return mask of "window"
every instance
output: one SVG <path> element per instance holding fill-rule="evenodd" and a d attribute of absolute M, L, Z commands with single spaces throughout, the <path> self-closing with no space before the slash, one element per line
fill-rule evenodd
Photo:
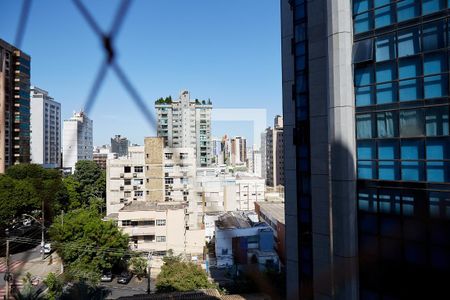
<path fill-rule="evenodd" d="M 375 192 L 370 190 L 360 190 L 358 193 L 358 208 L 363 211 L 371 212 L 375 212 L 375 214 L 378 210 L 377 203 L 377 197 Z"/>
<path fill-rule="evenodd" d="M 372 115 L 370 114 L 360 114 L 356 116 L 357 132 L 357 138 L 360 139 L 368 138 L 372 138 Z"/>
<path fill-rule="evenodd" d="M 443 21 L 435 22 L 423 25 L 422 40 L 422 45 L 423 51 L 427 51 L 431 50 L 438 49 L 445 47 L 444 37 L 445 29 L 444 31 L 445 26 Z"/>
<path fill-rule="evenodd" d="M 122 220 L 122 226 L 131 226 L 131 220 Z"/>
<path fill-rule="evenodd" d="M 398 146 L 397 142 L 393 141 L 380 141 L 378 144 L 378 169 L 379 175 L 378 173 L 378 178 L 384 180 L 398 180 L 400 176 L 399 177 L 398 163 L 394 160 L 398 159 Z"/>
<path fill-rule="evenodd" d="M 173 184 L 173 178 L 165 178 L 165 184 Z"/>
<path fill-rule="evenodd" d="M 399 100 L 402 101 L 410 101 L 420 99 L 422 98 L 422 83 L 421 79 L 413 79 L 409 80 L 404 80 L 399 82 Z"/>
<path fill-rule="evenodd" d="M 143 238 L 144 241 L 147 242 L 154 242 L 155 240 L 155 236 L 153 235 L 144 235 Z"/>
<path fill-rule="evenodd" d="M 380 138 L 385 138 L 397 136 L 397 113 L 395 112 L 380 112 L 382 113 L 377 113 L 377 136 Z"/>
<path fill-rule="evenodd" d="M 165 226 L 166 224 L 166 220 L 164 219 L 157 219 L 156 222 L 156 226 Z"/>
<path fill-rule="evenodd" d="M 422 0 L 422 13 L 423 15 L 435 12 L 445 8 L 445 0 Z"/>
<path fill-rule="evenodd" d="M 447 69 L 446 59 L 445 52 L 436 52 L 438 53 L 433 53 L 424 55 L 423 70 L 424 75 L 440 74 L 441 73 L 445 72 Z"/>
<path fill-rule="evenodd" d="M 376 66 L 376 82 L 379 83 L 388 82 L 393 80 L 396 79 L 396 70 L 395 65 L 390 62 L 386 62 L 384 63 L 378 63 Z"/>
<path fill-rule="evenodd" d="M 134 194 L 136 197 L 140 197 L 143 196 L 143 191 L 135 191 Z"/>
<path fill-rule="evenodd" d="M 165 158 L 168 159 L 172 159 L 173 153 L 165 153 Z"/>
<path fill-rule="evenodd" d="M 396 214 L 400 214 L 401 208 L 401 206 L 400 195 L 396 195 L 396 194 L 390 191 L 386 190 L 380 190 L 379 193 L 378 197 L 379 203 L 379 209 L 381 213 Z"/>
<path fill-rule="evenodd" d="M 124 173 L 131 173 L 131 167 L 129 166 L 125 166 L 124 169 Z"/>
<path fill-rule="evenodd" d="M 415 110 L 408 110 L 400 111 L 400 137 L 404 137 L 423 136 L 424 132 L 424 120 L 423 111 L 419 109 Z"/>
<path fill-rule="evenodd" d="M 393 6 L 389 5 L 382 7 L 375 10 L 374 15 L 375 24 L 375 28 L 378 28 L 390 25 L 392 23 L 393 23 L 395 18 Z M 377 3 L 379 2 L 378 0 Z"/>
<path fill-rule="evenodd" d="M 404 195 L 402 197 L 402 205 L 403 215 L 407 216 L 411 216 L 414 215 L 414 196 Z"/>
<path fill-rule="evenodd" d="M 448 76 L 446 75 L 436 75 L 434 76 L 429 76 L 424 78 L 424 98 L 427 99 L 446 96 L 448 95 Z"/>
<path fill-rule="evenodd" d="M 134 168 L 134 172 L 137 173 L 142 173 L 143 171 L 143 166 L 135 166 Z"/>
<path fill-rule="evenodd" d="M 419 76 L 422 74 L 420 57 L 416 56 L 414 57 L 410 57 L 402 59 L 399 60 L 399 79 L 403 79 L 412 78 Z"/>
<path fill-rule="evenodd" d="M 427 180 L 433 182 L 443 182 L 447 181 L 447 175 L 448 171 L 447 168 L 447 164 L 443 160 L 447 158 L 448 148 L 448 143 L 444 140 L 428 140 L 426 146 L 426 154 L 427 162 L 426 166 L 427 172 Z"/>
<path fill-rule="evenodd" d="M 398 47 L 398 56 L 400 57 L 412 55 L 419 53 L 420 49 L 419 36 L 419 29 L 417 28 L 412 28 L 414 29 L 410 29 L 398 32 L 398 41 L 397 39 Z"/>
<path fill-rule="evenodd" d="M 372 27 L 372 18 L 369 16 L 373 14 L 371 13 L 367 12 L 358 15 L 354 17 L 354 30 L 355 34 L 365 32 L 371 29 Z"/>
<path fill-rule="evenodd" d="M 449 111 L 448 106 L 442 106 L 440 107 L 435 107 L 426 109 L 425 112 L 426 136 L 434 136 L 449 135 Z"/>
<path fill-rule="evenodd" d="M 358 14 L 366 11 L 369 10 L 369 0 L 354 0 L 353 3 L 353 14 Z"/>
<path fill-rule="evenodd" d="M 358 166 L 358 178 L 363 179 L 370 179 L 375 178 L 375 173 L 374 162 L 372 161 L 375 157 L 375 153 L 372 142 L 368 141 L 366 142 L 358 142 L 357 150 Z"/>
<path fill-rule="evenodd" d="M 430 192 L 429 199 L 429 213 L 430 217 L 435 218 L 443 218 L 450 219 L 450 194 L 446 193 Z"/>
<path fill-rule="evenodd" d="M 413 181 L 418 181 L 423 180 L 423 163 L 418 161 L 423 158 L 423 145 L 422 141 L 408 140 L 406 141 L 402 141 L 401 150 L 401 157 L 402 161 L 401 163 L 402 169 L 401 174 L 402 180 Z"/>
<path fill-rule="evenodd" d="M 397 4 L 397 18 L 398 22 L 404 21 L 415 17 L 419 16 L 420 9 L 419 5 L 420 5 L 419 1 L 415 0 L 404 0 L 402 1 L 398 1 Z"/>
<path fill-rule="evenodd" d="M 368 39 L 360 41 L 354 43 L 353 48 L 353 63 L 359 63 L 373 60 L 373 39 Z"/>
<path fill-rule="evenodd" d="M 166 242 L 166 236 L 156 236 L 156 242 Z"/>
<path fill-rule="evenodd" d="M 124 185 L 131 185 L 131 179 L 124 179 Z"/>

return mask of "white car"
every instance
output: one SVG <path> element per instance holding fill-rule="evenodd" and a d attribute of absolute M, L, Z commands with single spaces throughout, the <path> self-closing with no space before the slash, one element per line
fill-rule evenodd
<path fill-rule="evenodd" d="M 41 245 L 40 253 L 44 252 L 44 254 L 49 254 L 51 251 L 51 244 L 49 243 L 45 243 L 43 247 Z"/>
<path fill-rule="evenodd" d="M 23 218 L 22 224 L 23 222 L 23 225 L 27 227 L 30 226 L 31 226 L 32 222 L 32 220 L 28 218 L 24 219 Z"/>

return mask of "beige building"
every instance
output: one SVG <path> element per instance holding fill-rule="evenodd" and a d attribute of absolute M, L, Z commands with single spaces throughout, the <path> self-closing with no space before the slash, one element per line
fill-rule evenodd
<path fill-rule="evenodd" d="M 281 116 L 276 116 L 274 120 L 274 127 L 272 128 L 270 127 L 266 129 L 265 136 L 265 152 L 266 184 L 273 187 L 280 185 L 284 185 L 284 164 L 283 141 L 283 120 Z"/>
<path fill-rule="evenodd" d="M 150 251 L 156 254 L 164 255 L 169 249 L 173 250 L 175 254 L 192 254 L 190 255 L 203 254 L 204 238 L 195 231 L 189 232 L 185 225 L 185 213 L 186 203 L 158 203 L 142 201 L 133 201 L 119 210 L 117 214 L 117 220 L 119 228 L 130 237 L 130 248 L 137 251 Z"/>

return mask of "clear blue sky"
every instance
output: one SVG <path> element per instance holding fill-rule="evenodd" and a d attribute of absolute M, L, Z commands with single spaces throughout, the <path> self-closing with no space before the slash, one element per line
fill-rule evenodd
<path fill-rule="evenodd" d="M 269 124 L 274 114 L 281 114 L 281 87 L 280 22 L 279 1 L 275 0 L 134 0 L 115 43 L 119 63 L 151 109 L 156 98 L 169 95 L 176 98 L 181 89 L 190 89 L 192 98 L 211 99 L 215 108 L 266 108 Z M 70 117 L 71 113 L 82 108 L 102 58 L 103 54 L 100 42 L 70 0 L 40 0 L 33 2 L 25 36 L 21 48 L 32 57 L 32 84 L 48 90 L 51 96 L 62 104 L 62 119 Z M 109 138 L 115 134 L 125 135 L 134 143 L 142 143 L 144 136 L 154 135 L 155 131 L 145 120 L 111 71 L 100 91 L 97 101 L 89 116 L 94 120 L 94 145 L 109 143 Z M 13 44 L 22 1 L 1 1 L 0 38 Z M 119 2 L 115 0 L 83 0 L 103 29 L 109 28 Z M 218 136 L 222 134 L 251 136 L 251 125 L 247 122 L 238 123 L 218 122 L 213 124 L 213 134 Z"/>

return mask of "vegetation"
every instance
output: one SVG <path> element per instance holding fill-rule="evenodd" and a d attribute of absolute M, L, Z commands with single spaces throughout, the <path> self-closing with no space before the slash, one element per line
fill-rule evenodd
<path fill-rule="evenodd" d="M 210 282 L 209 282 L 207 274 L 201 269 L 201 267 L 191 262 L 183 262 L 180 256 L 174 256 L 170 255 L 163 258 L 164 264 L 161 269 L 161 271 L 157 278 L 156 288 L 158 293 L 171 292 L 178 291 L 182 292 L 210 288 L 216 288 L 216 286 Z"/>
<path fill-rule="evenodd" d="M 120 262 L 128 248 L 128 237 L 121 232 L 112 221 L 103 221 L 98 211 L 92 208 L 81 208 L 69 212 L 63 216 L 58 216 L 53 224 L 50 228 L 50 236 L 53 242 L 54 247 L 62 259 L 70 275 L 76 280 L 85 280 L 92 283 L 98 282 L 100 278 L 102 270 L 111 268 Z"/>
<path fill-rule="evenodd" d="M 147 260 L 143 257 L 133 257 L 132 259 L 131 257 L 130 263 L 133 273 L 140 279 L 143 277 L 145 277 L 147 273 Z"/>
<path fill-rule="evenodd" d="M 44 284 L 46 285 L 48 289 L 46 294 L 46 298 L 49 300 L 55 300 L 59 298 L 61 296 L 63 288 L 63 281 L 59 278 L 53 273 L 52 272 L 48 274 L 46 279 L 44 280 Z"/>
<path fill-rule="evenodd" d="M 32 284 L 32 275 L 28 272 L 22 279 L 22 285 L 23 283 L 21 290 L 14 286 L 12 288 L 12 294 L 15 300 L 31 300 L 44 299 L 36 290 L 34 286 Z"/>
<path fill-rule="evenodd" d="M 170 96 L 163 98 L 162 97 L 157 99 L 155 102 L 155 104 L 171 104 L 172 102 L 172 97 Z"/>
<path fill-rule="evenodd" d="M 18 218 L 23 214 L 33 214 L 33 211 L 41 210 L 43 205 L 45 209 L 46 220 L 51 220 L 53 215 L 57 214 L 65 204 L 66 192 L 62 182 L 60 173 L 56 170 L 47 170 L 38 165 L 32 164 L 20 164 L 8 168 L 5 174 L 0 175 L 0 228 L 5 228 Z"/>

